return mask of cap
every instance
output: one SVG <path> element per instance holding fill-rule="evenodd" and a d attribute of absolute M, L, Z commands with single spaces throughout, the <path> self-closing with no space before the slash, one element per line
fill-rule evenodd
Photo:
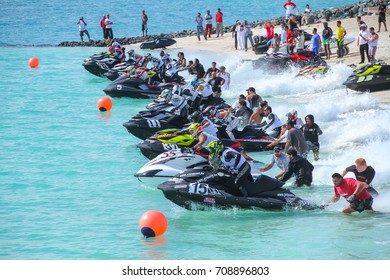
<path fill-rule="evenodd" d="M 297 110 L 293 109 L 289 111 L 286 115 L 288 117 L 290 117 L 294 115 L 295 114 L 297 114 Z"/>
<path fill-rule="evenodd" d="M 276 151 L 280 151 L 283 149 L 281 147 L 277 146 L 275 146 L 273 150 Z"/>
<path fill-rule="evenodd" d="M 363 23 L 363 24 L 360 25 L 360 27 L 367 27 L 367 25 Z"/>
<path fill-rule="evenodd" d="M 246 89 L 246 91 L 251 91 L 256 92 L 255 88 L 253 87 L 248 87 L 250 88 Z"/>

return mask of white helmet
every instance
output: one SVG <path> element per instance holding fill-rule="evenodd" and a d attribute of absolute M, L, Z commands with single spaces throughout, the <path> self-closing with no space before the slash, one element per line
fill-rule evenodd
<path fill-rule="evenodd" d="M 171 99 L 170 103 L 174 106 L 178 106 L 181 102 L 182 101 L 182 97 L 177 94 L 173 94 L 171 98 Z"/>

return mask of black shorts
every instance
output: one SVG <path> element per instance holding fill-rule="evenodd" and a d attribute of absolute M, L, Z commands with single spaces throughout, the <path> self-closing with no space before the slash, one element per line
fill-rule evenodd
<path fill-rule="evenodd" d="M 382 13 L 384 14 L 379 14 L 378 21 L 379 23 L 384 22 L 386 22 L 386 14 Z"/>
<path fill-rule="evenodd" d="M 359 212 L 359 213 L 365 210 L 373 210 L 372 208 L 373 198 L 371 197 L 365 200 L 355 199 L 350 205 L 350 207 L 354 210 Z"/>

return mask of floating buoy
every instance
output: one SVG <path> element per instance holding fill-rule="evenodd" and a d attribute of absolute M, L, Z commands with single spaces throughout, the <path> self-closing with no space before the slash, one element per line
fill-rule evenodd
<path fill-rule="evenodd" d="M 39 62 L 38 58 L 34 57 L 33 57 L 31 58 L 30 58 L 28 63 L 31 68 L 37 68 L 39 66 Z"/>
<path fill-rule="evenodd" d="M 103 112 L 104 111 L 110 111 L 112 107 L 112 102 L 110 98 L 106 97 L 103 97 L 98 100 L 97 105 L 98 109 Z"/>
<path fill-rule="evenodd" d="M 141 232 L 145 238 L 154 237 L 156 237 L 164 234 L 166 230 L 168 225 L 166 217 L 161 212 L 154 210 L 149 210 L 142 215 L 139 222 L 139 227 L 141 231 Z"/>

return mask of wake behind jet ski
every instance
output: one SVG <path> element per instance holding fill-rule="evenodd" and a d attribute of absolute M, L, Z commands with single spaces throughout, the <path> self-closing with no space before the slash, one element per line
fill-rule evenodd
<path fill-rule="evenodd" d="M 297 207 L 305 209 L 313 209 L 317 207 L 296 196 L 288 190 L 282 188 L 284 183 L 276 179 L 263 175 L 259 176 L 254 182 L 247 181 L 244 185 L 248 195 L 247 197 L 243 197 L 239 194 L 234 192 L 233 180 L 228 172 L 222 170 L 214 171 L 200 171 L 197 169 L 189 169 L 179 174 L 158 186 L 166 198 L 179 206 L 189 210 L 205 209 L 209 208 L 228 209 L 232 208 L 263 209 L 282 209 L 292 207 Z M 220 173 L 216 178 L 206 183 L 200 183 L 196 181 L 209 175 L 214 172 Z"/>
<path fill-rule="evenodd" d="M 343 84 L 348 88 L 353 90 L 360 91 L 368 91 L 372 92 L 384 90 L 390 90 L 390 65 L 374 64 L 376 65 L 364 65 L 357 68 L 355 70 L 347 79 Z"/>

